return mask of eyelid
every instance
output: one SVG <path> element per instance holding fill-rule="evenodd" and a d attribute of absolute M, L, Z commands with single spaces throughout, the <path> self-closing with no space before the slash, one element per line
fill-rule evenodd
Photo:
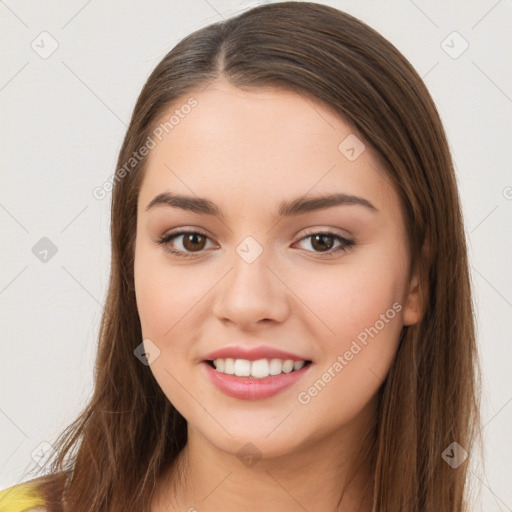
<path fill-rule="evenodd" d="M 306 228 L 306 232 L 304 232 L 294 244 L 295 245 L 314 235 L 324 235 L 332 237 L 342 245 L 333 250 L 332 248 L 327 251 L 323 252 L 305 250 L 306 253 L 315 254 L 321 259 L 333 256 L 339 253 L 343 253 L 355 246 L 356 242 L 353 238 L 349 238 L 337 232 L 335 228 Z M 204 249 L 196 253 L 172 249 L 167 246 L 169 242 L 175 239 L 188 234 L 198 234 L 210 241 L 213 242 L 212 238 L 200 228 L 192 227 L 180 227 L 173 231 L 167 232 L 160 236 L 156 243 L 163 246 L 164 250 L 179 257 L 190 258 L 200 257 L 208 250 Z"/>
<path fill-rule="evenodd" d="M 332 237 L 336 241 L 338 241 L 341 245 L 332 250 L 332 248 L 327 251 L 323 252 L 311 251 L 307 250 L 306 253 L 310 254 L 314 254 L 319 258 L 326 258 L 335 256 L 339 253 L 343 253 L 355 247 L 356 243 L 355 239 L 344 236 L 332 228 L 310 228 L 306 232 L 302 234 L 297 242 L 293 243 L 296 245 L 300 243 L 314 235 L 323 235 Z"/>
<path fill-rule="evenodd" d="M 348 231 L 337 228 L 325 227 L 315 227 L 311 228 L 305 228 L 298 233 L 302 233 L 300 239 L 313 234 L 319 234 L 324 233 L 332 235 L 340 236 L 348 241 L 352 241 L 353 237 Z"/>
<path fill-rule="evenodd" d="M 304 228 L 297 233 L 294 237 L 295 238 L 299 237 L 299 241 L 305 237 L 314 234 L 319 234 L 323 233 L 340 236 L 348 241 L 352 241 L 353 236 L 348 231 L 330 227 L 314 227 L 312 228 Z M 208 238 L 212 241 L 213 237 L 205 230 L 194 226 L 180 226 L 180 227 L 167 231 L 159 237 L 160 239 L 169 237 L 169 236 L 181 234 L 196 233 Z M 342 230 L 342 233 L 338 232 Z"/>
<path fill-rule="evenodd" d="M 213 237 L 204 230 L 193 226 L 183 226 L 176 228 L 165 232 L 157 238 L 161 241 L 165 239 L 170 239 L 168 238 L 181 235 L 192 234 L 198 234 L 213 241 Z"/>

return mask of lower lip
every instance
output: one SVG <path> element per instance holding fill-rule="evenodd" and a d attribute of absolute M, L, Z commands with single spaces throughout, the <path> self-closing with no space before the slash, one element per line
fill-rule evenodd
<path fill-rule="evenodd" d="M 304 366 L 299 370 L 259 379 L 244 377 L 240 377 L 223 373 L 211 367 L 207 362 L 202 362 L 206 372 L 214 385 L 227 395 L 236 398 L 247 400 L 255 400 L 268 398 L 274 396 L 297 383 L 308 371 L 312 363 Z"/>

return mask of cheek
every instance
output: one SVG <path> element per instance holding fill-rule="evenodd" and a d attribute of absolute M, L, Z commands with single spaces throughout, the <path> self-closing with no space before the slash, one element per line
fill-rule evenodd
<path fill-rule="evenodd" d="M 320 374 L 320 387 L 327 382 L 329 390 L 322 392 L 323 398 L 316 401 L 317 405 L 332 403 L 337 403 L 336 397 L 344 397 L 343 407 L 340 403 L 340 414 L 351 406 L 354 412 L 375 394 L 393 364 L 402 329 L 403 291 L 406 278 L 406 255 L 397 243 L 394 247 L 376 246 L 351 259 L 347 258 L 344 264 L 334 265 L 326 272 L 325 267 L 312 275 L 302 286 L 299 295 L 306 298 L 306 303 L 315 316 L 310 325 L 321 348 L 322 355 L 316 377 Z M 294 285 L 299 287 L 299 280 Z"/>
<path fill-rule="evenodd" d="M 143 247 L 137 247 L 134 266 L 136 301 L 144 336 L 164 342 L 168 338 L 172 337 L 176 338 L 176 333 L 184 328 L 193 316 L 192 311 L 206 295 L 211 285 L 207 279 L 198 279 L 193 266 L 171 266 L 166 264 L 165 255 L 160 254 L 161 249 Z"/>
<path fill-rule="evenodd" d="M 198 325 L 197 319 L 193 316 L 200 304 L 201 300 L 211 286 L 205 281 L 197 281 L 192 275 L 192 267 L 171 267 L 165 264 L 165 256 L 158 255 L 155 249 L 140 247 L 136 250 L 134 269 L 136 297 L 143 337 L 152 341 L 159 349 L 158 357 L 152 362 L 149 368 L 161 389 L 178 410 L 187 418 L 190 414 L 190 396 L 181 383 L 187 382 L 187 366 L 186 362 Z M 153 346 L 145 342 L 146 351 Z"/>
<path fill-rule="evenodd" d="M 337 269 L 337 275 L 328 280 L 320 281 L 310 288 L 312 307 L 329 329 L 319 322 L 315 323 L 316 338 L 322 349 L 322 357 L 314 374 L 301 388 L 298 401 L 309 415 L 328 418 L 319 431 L 328 430 L 355 417 L 374 398 L 394 361 L 402 327 L 402 307 L 399 293 L 402 274 L 390 267 L 386 275 L 368 264 L 360 273 L 355 266 L 347 266 L 345 270 Z"/>
<path fill-rule="evenodd" d="M 363 258 L 356 255 L 342 264 L 307 270 L 308 280 L 293 279 L 293 287 L 315 317 L 318 327 L 314 329 L 325 340 L 330 340 L 334 348 L 338 349 L 349 340 L 354 339 L 357 335 L 378 322 L 377 327 L 382 327 L 381 316 L 384 315 L 386 330 L 389 325 L 397 324 L 399 333 L 401 326 L 401 314 L 406 268 L 403 264 L 403 259 L 399 253 L 388 253 L 376 249 Z"/>

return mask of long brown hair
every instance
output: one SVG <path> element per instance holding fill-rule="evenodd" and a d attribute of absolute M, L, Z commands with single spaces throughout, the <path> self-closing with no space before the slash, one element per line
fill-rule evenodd
<path fill-rule="evenodd" d="M 127 171 L 125 163 L 145 144 L 157 122 L 173 103 L 221 76 L 239 88 L 277 86 L 320 101 L 348 121 L 377 152 L 383 167 L 399 194 L 406 219 L 411 266 L 420 269 L 424 313 L 420 323 L 405 328 L 395 360 L 379 392 L 378 420 L 372 457 L 374 471 L 372 494 L 374 512 L 456 512 L 467 510 L 468 468 L 478 431 L 480 377 L 464 228 L 452 161 L 440 118 L 425 85 L 407 60 L 387 40 L 356 18 L 327 6 L 306 2 L 284 2 L 260 6 L 192 33 L 173 48 L 151 73 L 138 99 L 120 153 L 112 195 L 111 224 L 112 255 L 110 281 L 101 324 L 93 396 L 79 417 L 59 436 L 49 475 L 37 480 L 51 511 L 62 510 L 62 492 L 72 512 L 112 512 L 147 511 L 157 478 L 173 463 L 187 442 L 187 423 L 162 392 L 149 369 L 133 355 L 142 338 L 134 291 L 134 253 L 138 195 L 146 161 L 145 157 Z M 471 456 L 456 468 L 446 462 L 441 454 L 456 441 Z"/>

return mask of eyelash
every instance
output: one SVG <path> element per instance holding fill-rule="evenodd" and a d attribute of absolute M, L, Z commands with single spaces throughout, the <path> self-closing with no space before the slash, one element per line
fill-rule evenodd
<path fill-rule="evenodd" d="M 208 236 L 200 231 L 179 230 L 179 231 L 165 235 L 159 238 L 156 243 L 163 246 L 165 251 L 182 258 L 193 258 L 202 251 L 195 253 L 188 253 L 176 250 L 168 246 L 169 242 L 182 235 L 197 234 L 209 239 Z M 316 232 L 311 232 L 302 237 L 299 241 L 300 242 L 305 239 L 312 237 L 314 235 L 324 235 L 331 236 L 343 245 L 336 250 L 330 249 L 331 252 L 317 253 L 321 258 L 327 258 L 332 256 L 338 252 L 345 252 L 355 246 L 355 240 L 349 240 L 335 233 L 327 231 Z M 306 251 L 309 252 L 316 252 L 314 251 Z"/>

